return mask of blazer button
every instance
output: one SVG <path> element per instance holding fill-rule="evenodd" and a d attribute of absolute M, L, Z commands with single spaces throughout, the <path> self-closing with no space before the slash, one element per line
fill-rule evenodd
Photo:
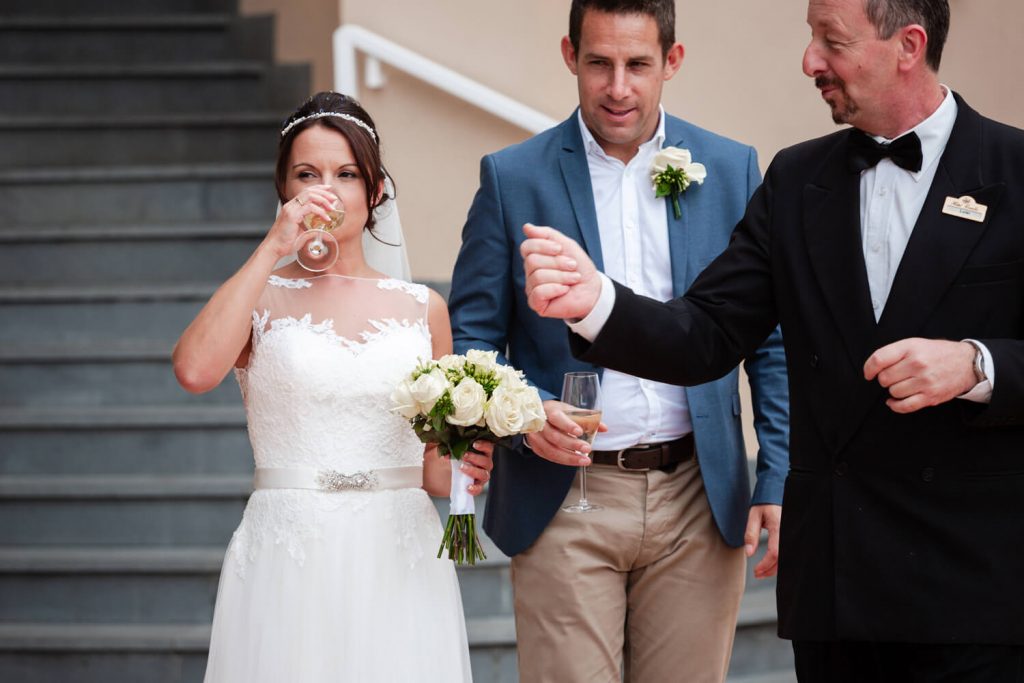
<path fill-rule="evenodd" d="M 841 477 L 845 475 L 848 471 L 848 462 L 843 461 L 836 464 L 834 470 L 835 475 Z"/>
<path fill-rule="evenodd" d="M 933 481 L 935 476 L 935 472 L 934 468 L 930 467 L 924 467 L 921 472 L 921 479 L 925 482 L 929 482 Z"/>
<path fill-rule="evenodd" d="M 819 358 L 817 354 L 812 354 L 809 360 L 811 368 L 817 368 L 819 363 Z"/>

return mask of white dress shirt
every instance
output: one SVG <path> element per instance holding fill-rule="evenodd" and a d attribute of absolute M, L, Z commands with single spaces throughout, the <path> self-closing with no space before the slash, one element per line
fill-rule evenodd
<path fill-rule="evenodd" d="M 898 268 L 937 171 L 940 159 L 950 137 L 957 115 L 957 106 L 950 89 L 943 86 L 946 95 L 939 107 L 927 118 L 909 131 L 916 132 L 921 141 L 923 161 L 921 171 L 913 172 L 900 168 L 888 158 L 883 159 L 875 166 L 862 172 L 860 182 L 860 218 L 863 252 L 875 321 L 880 319 Z M 570 325 L 574 332 L 591 341 L 595 339 L 608 318 L 614 305 L 614 289 L 608 277 L 602 277 L 602 290 L 597 304 L 586 318 Z M 970 339 L 981 350 L 987 378 L 958 398 L 989 403 L 995 380 L 995 370 L 990 351 L 982 344 Z M 890 140 L 875 136 L 876 141 L 887 144 Z"/>
<path fill-rule="evenodd" d="M 627 164 L 606 154 L 578 114 L 578 121 L 583 139 L 594 199 L 605 273 L 643 295 L 663 301 L 674 297 L 665 199 L 656 199 L 650 178 L 650 170 L 654 157 L 664 144 L 664 113 L 662 109 L 655 135 L 640 146 L 635 156 Z M 603 419 L 609 430 L 597 436 L 593 447 L 598 450 L 616 450 L 644 443 L 655 443 L 673 440 L 693 431 L 684 388 L 638 378 L 611 370 L 604 370 L 602 378 Z"/>

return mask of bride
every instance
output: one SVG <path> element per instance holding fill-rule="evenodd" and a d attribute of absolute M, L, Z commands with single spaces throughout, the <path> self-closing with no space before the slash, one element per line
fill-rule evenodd
<path fill-rule="evenodd" d="M 240 270 L 220 287 L 183 334 L 172 355 L 176 376 L 185 389 L 198 394 L 214 388 L 233 367 L 242 391 L 256 466 L 253 493 L 226 553 L 217 596 L 206 682 L 470 681 L 468 648 L 459 590 L 452 562 L 434 558 L 443 531 L 429 495 L 448 496 L 451 484 L 450 465 L 420 443 L 407 422 L 390 411 L 389 393 L 422 359 L 452 352 L 447 306 L 437 292 L 374 270 L 363 253 L 363 231 L 374 231 L 375 209 L 387 200 L 378 134 L 369 115 L 353 99 L 328 91 L 315 95 L 291 116 L 281 133 L 275 181 L 282 208 L 267 236 Z M 340 257 L 325 273 L 312 274 L 294 262 L 274 271 L 302 231 L 303 217 L 311 214 L 327 221 L 340 200 L 346 214 L 335 231 Z M 469 493 L 479 493 L 492 465 L 487 457 L 468 453 L 461 468 L 475 480 Z"/>

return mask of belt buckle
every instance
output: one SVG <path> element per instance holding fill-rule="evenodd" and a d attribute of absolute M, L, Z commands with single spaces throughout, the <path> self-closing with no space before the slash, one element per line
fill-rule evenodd
<path fill-rule="evenodd" d="M 650 471 L 651 468 L 628 468 L 624 466 L 624 453 L 630 450 L 634 450 L 635 447 L 626 448 L 618 450 L 616 454 L 616 465 L 620 470 L 628 472 L 645 472 Z"/>

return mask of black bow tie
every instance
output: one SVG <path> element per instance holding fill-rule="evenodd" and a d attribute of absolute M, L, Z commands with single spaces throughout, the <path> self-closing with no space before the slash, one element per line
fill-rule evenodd
<path fill-rule="evenodd" d="M 848 163 L 851 171 L 860 172 L 871 168 L 878 164 L 883 158 L 890 158 L 897 166 L 912 172 L 917 172 L 921 170 L 923 160 L 920 140 L 915 132 L 911 132 L 898 138 L 889 144 L 878 143 L 873 138 L 859 130 L 851 131 L 848 146 Z"/>

